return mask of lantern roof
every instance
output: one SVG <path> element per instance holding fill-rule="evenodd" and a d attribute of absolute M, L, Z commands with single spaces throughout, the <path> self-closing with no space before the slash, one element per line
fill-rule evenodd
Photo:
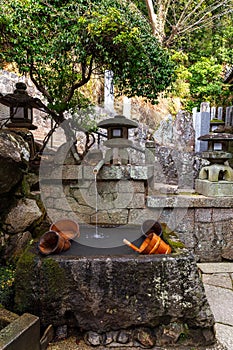
<path fill-rule="evenodd" d="M 26 90 L 27 88 L 26 84 L 22 82 L 18 82 L 17 84 L 16 82 L 16 88 L 14 92 L 9 94 L 4 95 L 0 94 L 0 103 L 6 106 L 11 107 L 20 107 L 33 108 L 37 109 L 46 113 L 48 113 L 48 111 L 46 107 L 41 101 L 39 98 L 34 98 L 29 95 L 28 94 Z"/>
<path fill-rule="evenodd" d="M 100 122 L 99 122 L 97 126 L 103 128 L 108 129 L 106 128 L 120 126 L 126 127 L 129 129 L 138 127 L 138 123 L 129 119 L 122 115 L 117 115 L 112 118 L 106 119 Z"/>
<path fill-rule="evenodd" d="M 207 141 L 233 141 L 233 134 L 225 133 L 211 133 L 209 134 L 203 135 L 199 137 L 198 136 L 198 140 Z"/>

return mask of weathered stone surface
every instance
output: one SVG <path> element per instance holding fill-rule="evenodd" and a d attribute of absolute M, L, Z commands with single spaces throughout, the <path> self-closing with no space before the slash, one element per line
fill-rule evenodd
<path fill-rule="evenodd" d="M 11 262 L 15 262 L 17 258 L 19 258 L 22 253 L 32 238 L 31 234 L 29 231 L 25 231 L 27 232 L 20 233 L 13 236 L 9 238 L 6 245 L 5 244 L 4 256 L 3 256 L 6 261 Z"/>
<path fill-rule="evenodd" d="M 179 340 L 180 336 L 185 335 L 187 335 L 188 331 L 182 323 L 178 322 L 174 322 L 167 325 L 163 326 L 160 327 L 159 337 L 159 341 L 160 345 L 163 345 L 171 343 L 171 341 L 175 344 Z"/>
<path fill-rule="evenodd" d="M 195 228 L 194 235 L 197 242 L 197 244 L 194 250 L 195 254 L 200 257 L 202 262 L 209 261 L 209 262 L 214 261 L 221 261 L 222 242 L 218 239 L 218 235 L 217 237 L 215 230 L 215 227 L 213 223 L 201 223 L 197 222 L 195 226 Z"/>
<path fill-rule="evenodd" d="M 144 210 L 135 208 L 136 209 L 132 209 L 129 211 L 128 222 L 128 223 L 133 224 L 137 224 L 141 225 L 145 220 L 149 219 L 153 219 L 157 221 L 158 221 L 162 211 L 161 209 L 155 210 L 151 210 L 147 208 L 145 209 Z"/>
<path fill-rule="evenodd" d="M 206 274 L 224 273 L 233 273 L 233 264 L 230 262 L 223 262 L 221 263 L 198 263 L 198 266 L 201 271 Z"/>
<path fill-rule="evenodd" d="M 233 189 L 232 191 L 233 186 L 233 182 L 231 181 L 226 181 L 212 182 L 208 180 L 198 179 L 196 179 L 195 184 L 195 188 L 196 192 L 210 197 L 214 196 L 225 197 L 233 197 Z"/>
<path fill-rule="evenodd" d="M 134 340 L 139 343 L 142 347 L 147 348 L 152 348 L 155 344 L 156 339 L 154 334 L 153 334 L 149 328 L 138 328 L 134 333 Z"/>
<path fill-rule="evenodd" d="M 17 319 L 20 316 L 2 307 L 0 309 L 0 330 L 5 327 L 10 323 Z"/>
<path fill-rule="evenodd" d="M 233 314 L 232 310 L 233 302 L 233 291 L 228 289 L 223 289 L 222 287 L 218 287 L 211 285 L 207 285 L 206 283 L 205 287 L 205 291 L 207 296 L 210 301 L 210 306 L 215 318 L 215 321 L 218 323 L 227 324 L 232 326 L 233 324 Z M 224 313 L 220 312 L 222 309 L 226 311 Z"/>
<path fill-rule="evenodd" d="M 121 344 L 125 344 L 129 342 L 130 338 L 130 336 L 129 332 L 125 331 L 121 331 L 117 334 L 116 341 Z"/>
<path fill-rule="evenodd" d="M 233 260 L 233 249 L 232 244 L 229 243 L 229 244 L 223 247 L 222 252 L 222 258 L 229 260 Z"/>
<path fill-rule="evenodd" d="M 217 323 L 216 326 L 216 331 L 217 337 L 222 344 L 227 348 L 224 349 L 229 349 L 227 350 L 233 349 L 233 327 L 231 326 L 224 325 L 220 323 Z"/>
<path fill-rule="evenodd" d="M 162 120 L 159 127 L 156 131 L 153 136 L 155 140 L 161 144 L 167 145 L 171 145 L 173 142 L 173 120 L 171 115 L 170 114 L 167 118 L 167 119 Z"/>
<path fill-rule="evenodd" d="M 97 332 L 90 331 L 86 333 L 84 339 L 86 343 L 90 345 L 95 346 L 101 345 L 102 341 L 102 335 L 98 334 Z"/>
<path fill-rule="evenodd" d="M 4 328 L 0 332 L 0 349 L 13 349 L 22 350 L 26 349 L 31 350 L 41 350 L 40 343 L 40 322 L 38 317 L 26 313 L 14 320 Z"/>
<path fill-rule="evenodd" d="M 202 277 L 203 283 L 206 284 L 213 285 L 219 287 L 225 288 L 232 289 L 232 281 L 229 274 L 227 273 L 223 273 L 219 274 L 216 273 L 212 274 L 204 274 Z"/>
<path fill-rule="evenodd" d="M 143 208 L 141 209 L 145 208 L 145 195 L 140 193 L 135 193 L 133 196 L 133 197 L 131 201 L 127 206 L 127 207 L 131 209 L 138 208 Z"/>
<path fill-rule="evenodd" d="M 148 207 L 146 211 L 141 211 L 138 215 L 139 220 L 143 218 L 146 212 L 148 216 L 148 210 L 154 211 L 154 215 L 158 221 L 167 223 L 169 227 L 174 228 L 180 238 L 184 243 L 195 255 L 201 262 L 210 261 L 221 261 L 223 258 L 233 260 L 232 247 L 232 238 L 233 230 L 232 209 L 233 203 L 231 197 L 219 198 L 221 197 L 206 197 L 197 195 L 162 196 L 158 197 L 154 196 L 147 196 L 146 202 Z M 136 219 L 136 212 L 131 209 L 129 218 L 133 217 Z"/>
<path fill-rule="evenodd" d="M 28 144 L 24 141 L 22 137 L 12 132 L 4 130 L 0 130 L 0 192 L 1 194 L 9 192 L 22 178 L 23 174 L 22 170 L 27 168 L 30 154 Z"/>
<path fill-rule="evenodd" d="M 105 224 L 115 224 L 124 225 L 128 223 L 128 210 L 126 209 L 112 209 L 114 210 L 102 211 L 98 211 L 98 223 Z M 96 214 L 92 214 L 94 215 L 91 215 L 91 222 L 92 224 L 96 222 Z"/>
<path fill-rule="evenodd" d="M 68 334 L 67 332 L 68 328 L 67 325 L 64 325 L 57 327 L 56 332 L 56 340 L 59 340 L 66 339 Z"/>
<path fill-rule="evenodd" d="M 207 301 L 194 259 L 188 253 L 177 256 L 132 256 L 92 257 L 82 257 L 56 256 L 48 258 L 41 258 L 35 255 L 35 260 L 25 264 L 22 259 L 17 269 L 18 277 L 16 287 L 16 306 L 30 310 L 41 318 L 42 325 L 50 323 L 56 326 L 67 324 L 67 317 L 69 313 L 69 326 L 75 326 L 87 331 L 93 331 L 98 333 L 145 325 L 152 328 L 170 321 L 181 320 L 190 328 L 212 328 L 214 322 L 212 314 Z M 19 278 L 21 272 L 25 278 Z"/>
<path fill-rule="evenodd" d="M 6 231 L 10 233 L 17 233 L 26 231 L 26 229 L 32 225 L 35 221 L 40 219 L 42 215 L 42 213 L 37 204 L 36 201 L 31 199 L 25 198 L 26 199 L 21 199 L 17 201 L 15 205 L 9 212 L 6 217 L 4 224 L 6 227 Z"/>
<path fill-rule="evenodd" d="M 180 150 L 184 152 L 191 152 L 194 150 L 195 138 L 195 133 L 193 125 L 192 115 L 186 111 L 184 111 L 180 110 L 176 116 L 175 121 L 174 119 L 173 134 L 173 142 L 176 146 L 178 150 Z"/>
<path fill-rule="evenodd" d="M 233 198 L 231 197 L 227 197 L 223 198 L 219 197 L 206 197 L 201 195 L 197 195 L 197 194 L 192 195 L 188 194 L 190 195 L 179 195 L 177 200 L 176 197 L 178 196 L 163 196 L 159 197 L 153 196 L 148 196 L 147 199 L 147 203 L 148 207 L 155 207 L 153 208 L 162 207 L 173 207 L 175 202 L 176 207 L 181 206 L 189 207 L 202 208 L 218 208 L 217 210 L 221 208 L 232 208 L 233 204 Z"/>
<path fill-rule="evenodd" d="M 210 222 L 214 221 L 212 219 L 213 212 L 211 207 L 211 209 L 207 208 L 203 208 L 199 209 L 196 209 L 195 212 L 195 220 L 199 222 Z"/>
<path fill-rule="evenodd" d="M 184 111 L 180 111 L 174 120 L 171 118 L 162 121 L 160 126 L 154 134 L 155 141 L 159 143 L 155 147 L 158 160 L 160 166 L 155 168 L 155 175 L 156 181 L 175 185 L 179 184 L 179 188 L 193 188 L 193 179 L 195 178 L 196 172 L 194 168 L 194 158 L 193 154 L 194 148 L 194 142 L 195 138 L 193 124 L 191 115 Z"/>
<path fill-rule="evenodd" d="M 162 146 L 156 145 L 156 150 L 157 148 L 158 156 L 157 154 L 158 160 L 157 165 L 155 165 L 155 171 L 154 176 L 157 182 L 168 183 L 173 185 L 177 185 L 178 183 L 178 175 L 176 165 L 175 163 L 172 155 L 173 149 Z"/>

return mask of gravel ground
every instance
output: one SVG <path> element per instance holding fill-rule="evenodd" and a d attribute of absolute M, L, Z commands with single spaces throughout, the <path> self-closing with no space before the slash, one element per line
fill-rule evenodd
<path fill-rule="evenodd" d="M 47 349 L 48 350 L 94 350 L 92 349 L 101 350 L 120 350 L 124 349 L 127 350 L 127 349 L 127 347 L 120 347 L 122 348 L 116 347 L 92 347 L 87 345 L 82 341 L 80 341 L 77 345 L 76 341 L 76 337 L 70 337 L 68 339 L 54 343 L 50 343 Z M 170 348 L 162 349 L 165 350 L 227 350 L 224 346 L 219 343 L 216 344 L 210 347 L 193 347 L 189 348 L 185 347 Z M 142 348 L 133 348 L 131 347 L 128 350 L 138 350 Z M 155 347 L 151 350 L 161 350 L 161 348 Z"/>

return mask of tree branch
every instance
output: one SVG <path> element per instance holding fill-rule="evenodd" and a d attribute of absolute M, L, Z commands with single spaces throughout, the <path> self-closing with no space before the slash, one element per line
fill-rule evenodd
<path fill-rule="evenodd" d="M 219 14 L 217 14 L 205 20 L 199 21 L 198 21 L 185 28 L 178 33 L 184 33 L 188 31 L 190 32 L 193 31 L 197 30 L 201 28 L 202 28 L 208 24 L 212 23 L 214 19 L 219 17 Z M 233 12 L 233 8 L 232 10 L 228 10 L 222 13 L 221 16 L 222 16 L 228 13 Z M 200 25 L 198 24 L 203 23 Z"/>
<path fill-rule="evenodd" d="M 48 100 L 48 102 L 52 103 L 53 99 L 52 98 L 48 92 L 43 86 L 41 82 L 40 74 L 38 72 L 33 64 L 33 62 L 31 61 L 29 74 L 32 81 L 36 87 Z M 33 71 L 35 71 L 37 75 L 38 79 L 35 79 Z M 39 82 L 37 81 L 39 80 Z"/>
<path fill-rule="evenodd" d="M 69 102 L 72 98 L 74 94 L 75 90 L 84 85 L 90 80 L 92 72 L 92 68 L 94 59 L 92 55 L 89 66 L 88 74 L 86 76 L 86 63 L 84 64 L 82 64 L 82 79 L 79 81 L 73 84 L 66 98 L 64 98 L 63 102 L 65 103 Z"/>

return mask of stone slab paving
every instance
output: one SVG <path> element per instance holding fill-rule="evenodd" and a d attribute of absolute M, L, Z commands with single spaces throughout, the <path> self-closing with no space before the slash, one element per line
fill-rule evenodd
<path fill-rule="evenodd" d="M 231 274 L 223 273 L 215 273 L 213 274 L 203 274 L 202 279 L 204 284 L 211 285 L 218 287 L 226 288 L 228 289 L 232 289 L 232 279 L 230 275 Z"/>
<path fill-rule="evenodd" d="M 233 274 L 233 263 L 231 262 L 224 263 L 226 262 L 222 263 L 199 263 L 197 264 L 202 273 L 206 274 L 221 273 L 228 273 Z"/>
<path fill-rule="evenodd" d="M 216 287 L 211 285 L 204 285 L 207 298 L 209 302 L 210 306 L 215 318 L 215 321 L 218 323 L 225 324 L 233 327 L 233 291 L 231 290 L 220 287 Z"/>
<path fill-rule="evenodd" d="M 207 298 L 216 321 L 215 328 L 216 332 L 216 336 L 220 343 L 225 346 L 227 350 L 233 350 L 233 263 L 229 262 L 230 263 L 203 263 L 197 264 L 202 274 L 202 278 L 204 285 Z"/>
<path fill-rule="evenodd" d="M 233 350 L 233 327 L 231 326 L 223 325 L 219 323 L 217 323 L 215 327 L 216 329 L 216 334 L 219 341 L 220 342 L 224 345 L 225 345 L 227 349 L 232 350 Z"/>

